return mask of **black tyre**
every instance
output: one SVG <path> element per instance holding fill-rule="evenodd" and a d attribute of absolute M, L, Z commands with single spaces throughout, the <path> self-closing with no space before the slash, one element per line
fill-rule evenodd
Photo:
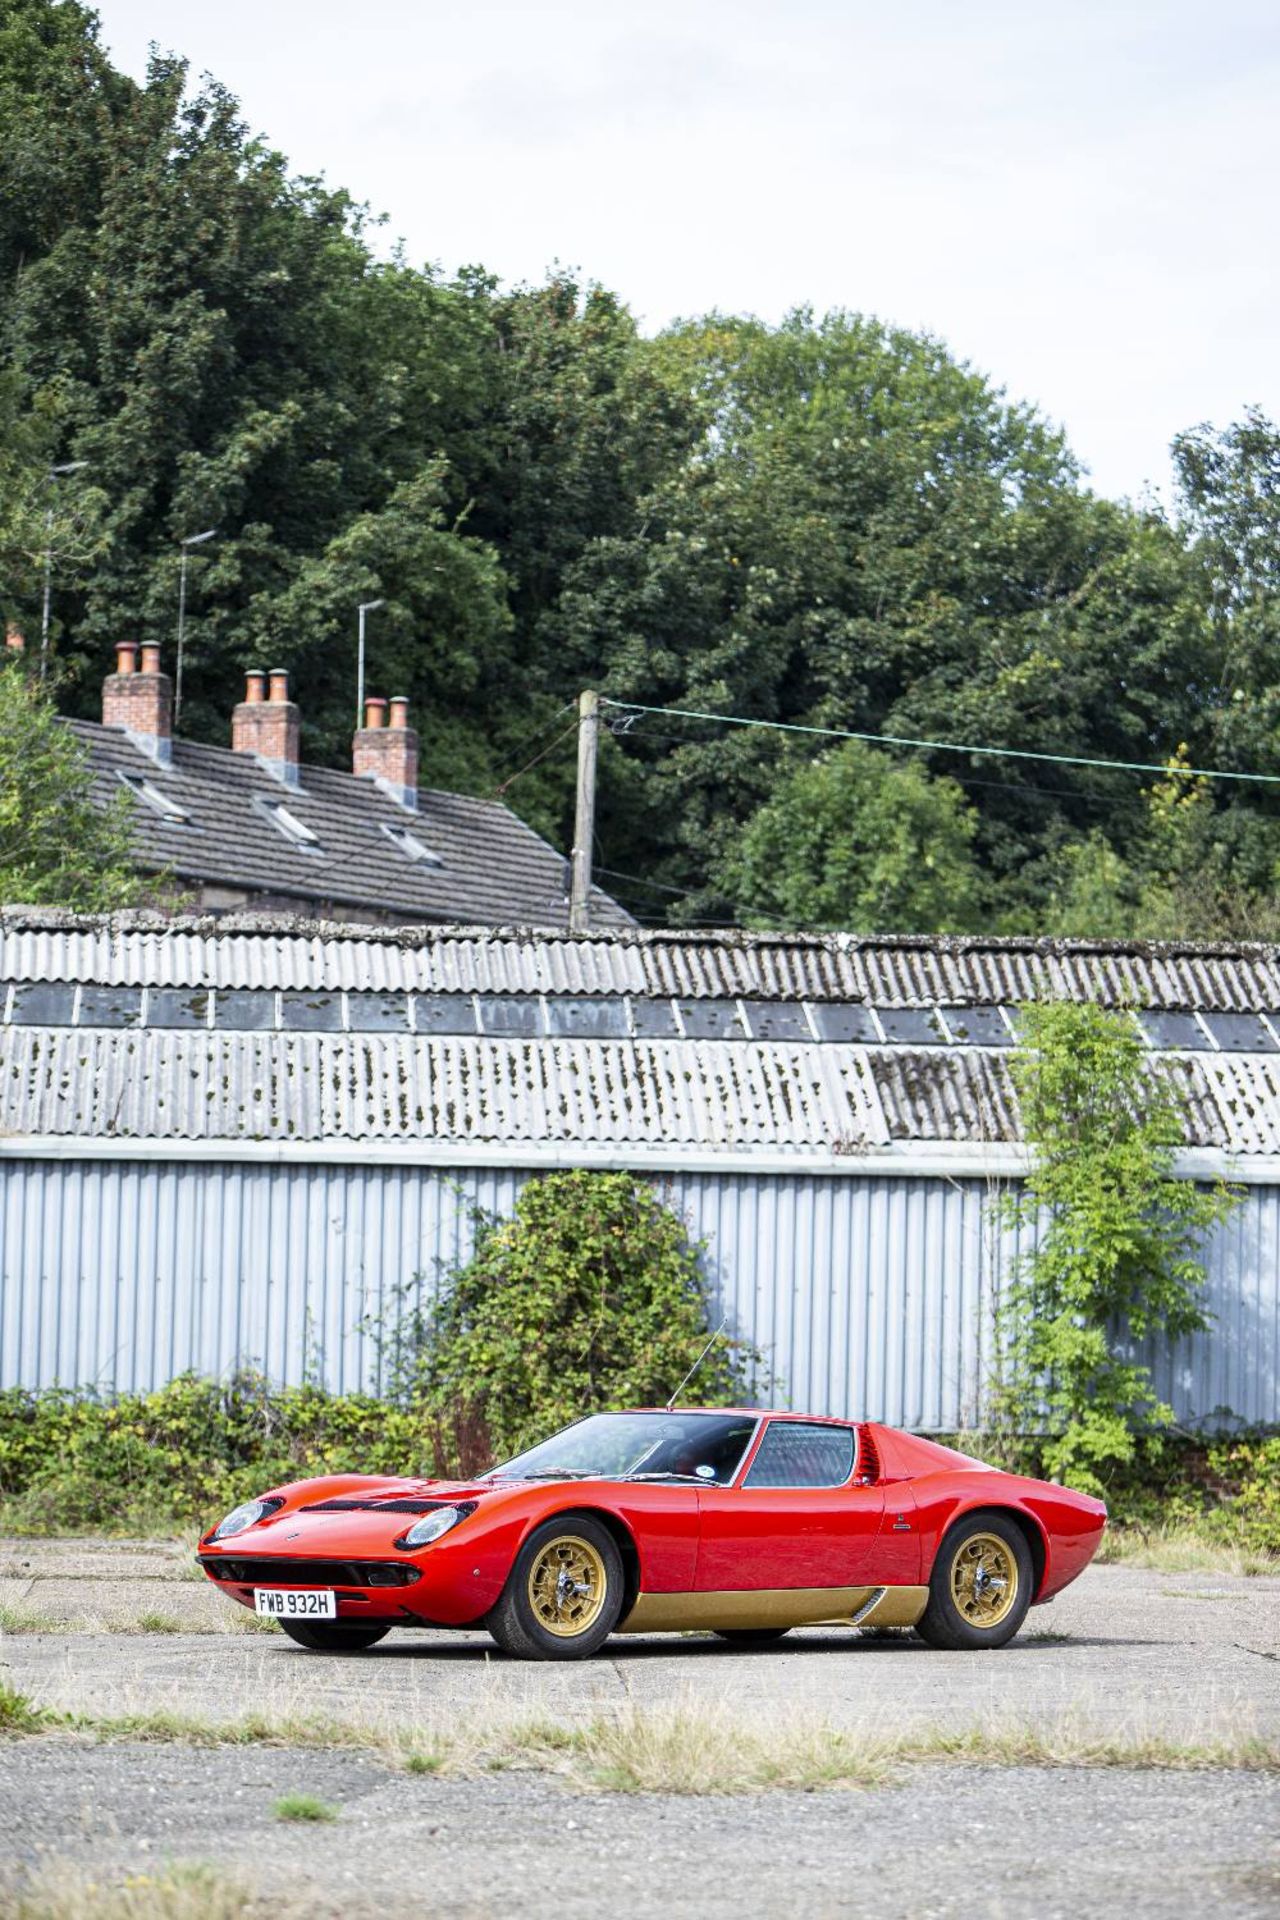
<path fill-rule="evenodd" d="M 928 1605 L 915 1630 L 932 1647 L 955 1651 L 1005 1646 L 1019 1631 L 1033 1596 L 1034 1572 L 1026 1538 L 1017 1523 L 999 1511 L 966 1515 L 948 1531 L 935 1558 Z"/>
<path fill-rule="evenodd" d="M 587 1657 L 597 1651 L 615 1627 L 624 1601 L 624 1578 L 621 1556 L 609 1529 L 589 1516 L 570 1514 L 540 1525 L 522 1547 L 502 1595 L 485 1624 L 500 1648 L 513 1657 L 529 1659 L 569 1659 Z"/>
<path fill-rule="evenodd" d="M 279 1624 L 285 1634 L 297 1644 L 311 1651 L 335 1653 L 339 1652 L 354 1653 L 366 1650 L 382 1640 L 391 1629 L 385 1625 L 349 1626 L 333 1623 L 279 1619 Z"/>
<path fill-rule="evenodd" d="M 784 1628 L 738 1629 L 714 1630 L 716 1636 L 729 1643 L 744 1649 L 761 1648 L 773 1645 L 786 1636 L 790 1629 Z"/>

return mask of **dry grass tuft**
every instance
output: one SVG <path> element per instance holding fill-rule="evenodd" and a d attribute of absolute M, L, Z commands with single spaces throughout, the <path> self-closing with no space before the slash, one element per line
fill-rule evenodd
<path fill-rule="evenodd" d="M 26 1735 L 43 1731 L 57 1718 L 46 1709 L 35 1704 L 26 1696 L 0 1681 L 0 1735 Z"/>
<path fill-rule="evenodd" d="M 178 1864 L 153 1873 L 138 1873 L 114 1880 L 59 1864 L 43 1869 L 20 1884 L 0 1892 L 0 1920 L 83 1920 L 90 1914 L 97 1920 L 243 1920 L 265 1912 L 245 1885 L 206 1866 Z"/>

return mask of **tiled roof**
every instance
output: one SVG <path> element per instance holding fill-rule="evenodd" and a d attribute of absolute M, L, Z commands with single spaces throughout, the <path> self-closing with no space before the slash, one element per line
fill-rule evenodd
<path fill-rule="evenodd" d="M 104 801 L 119 790 L 123 776 L 146 780 L 188 816 L 186 822 L 168 821 L 142 799 L 135 803 L 135 845 L 140 865 L 172 873 L 179 883 L 202 883 L 277 896 L 421 922 L 459 922 L 560 927 L 567 925 L 566 860 L 499 802 L 432 790 L 421 791 L 417 814 L 406 813 L 368 779 L 304 764 L 297 789 L 281 785 L 248 754 L 180 740 L 173 741 L 171 767 L 160 767 L 119 729 L 74 720 L 68 724 L 90 752 L 97 796 Z M 315 836 L 315 847 L 299 847 L 286 838 L 265 809 L 280 802 Z M 410 859 L 382 829 L 406 828 L 441 864 Z M 631 918 L 599 889 L 593 899 L 593 916 L 605 926 L 628 925 Z"/>

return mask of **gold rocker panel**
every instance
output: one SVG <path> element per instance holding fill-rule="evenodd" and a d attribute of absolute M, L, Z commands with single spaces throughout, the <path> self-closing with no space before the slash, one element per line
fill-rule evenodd
<path fill-rule="evenodd" d="M 912 1626 L 924 1613 L 930 1593 L 927 1587 L 865 1587 L 662 1593 L 641 1593 L 617 1632 L 632 1633 L 727 1629 L 761 1629 L 827 1625 L 852 1626 Z"/>

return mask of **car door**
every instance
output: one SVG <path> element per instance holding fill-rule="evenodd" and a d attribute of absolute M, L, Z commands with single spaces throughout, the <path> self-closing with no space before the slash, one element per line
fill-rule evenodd
<path fill-rule="evenodd" d="M 849 1588 L 865 1579 L 884 1512 L 884 1489 L 856 1484 L 857 1430 L 843 1423 L 770 1418 L 737 1485 L 699 1490 L 701 1525 L 696 1571 L 698 1592 Z"/>

